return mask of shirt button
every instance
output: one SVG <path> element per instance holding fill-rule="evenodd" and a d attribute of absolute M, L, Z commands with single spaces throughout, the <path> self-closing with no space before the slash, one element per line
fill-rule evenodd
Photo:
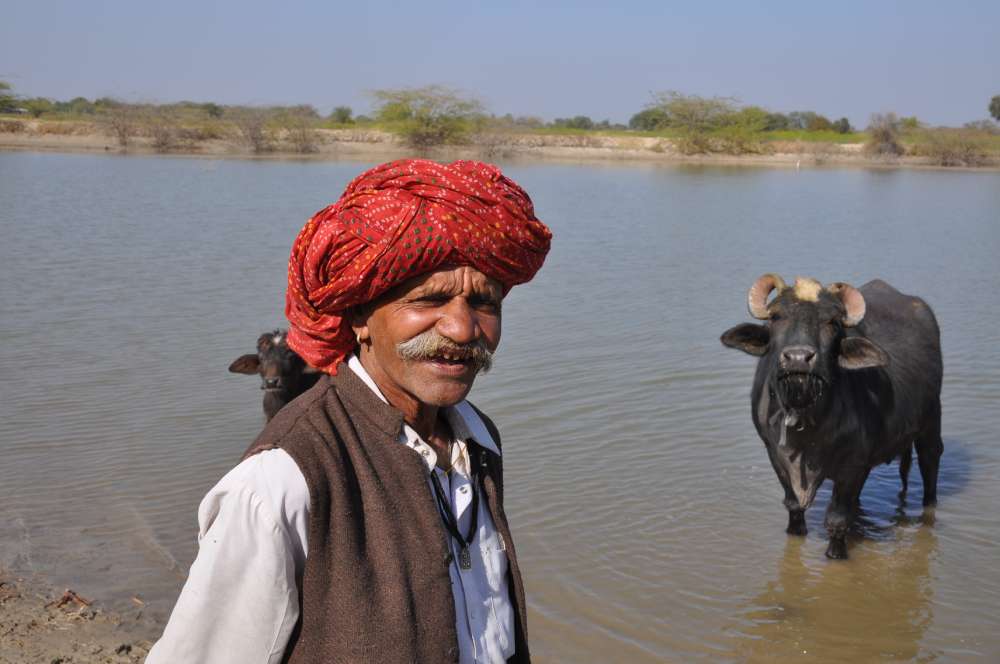
<path fill-rule="evenodd" d="M 426 457 L 429 456 L 429 451 L 425 449 L 426 450 L 421 450 L 421 454 Z"/>

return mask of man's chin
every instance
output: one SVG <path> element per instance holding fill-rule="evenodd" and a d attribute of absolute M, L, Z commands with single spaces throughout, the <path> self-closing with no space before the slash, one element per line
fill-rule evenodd
<path fill-rule="evenodd" d="M 467 367 L 463 370 L 457 371 L 451 367 L 442 368 L 438 366 L 423 366 L 415 386 L 415 395 L 424 404 L 442 407 L 455 405 L 465 399 L 471 389 L 476 376 L 476 372 Z M 425 365 L 436 364 L 432 362 L 420 363 Z"/>

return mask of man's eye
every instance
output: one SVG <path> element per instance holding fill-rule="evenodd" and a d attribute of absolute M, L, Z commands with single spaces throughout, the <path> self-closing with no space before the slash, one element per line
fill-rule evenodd
<path fill-rule="evenodd" d="M 490 311 L 498 311 L 500 308 L 500 304 L 498 301 L 491 299 L 481 299 L 475 298 L 470 301 L 471 306 L 481 310 Z"/>

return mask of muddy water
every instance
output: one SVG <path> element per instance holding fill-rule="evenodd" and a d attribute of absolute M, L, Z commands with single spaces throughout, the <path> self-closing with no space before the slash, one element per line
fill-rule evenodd
<path fill-rule="evenodd" d="M 534 283 L 514 290 L 505 305 L 504 338 L 495 370 L 477 384 L 472 398 L 501 424 L 507 458 L 508 507 L 527 577 L 534 653 L 542 662 L 781 661 L 995 661 L 1000 655 L 1000 516 L 1000 313 L 1000 174 L 902 171 L 749 169 L 507 164 L 505 169 L 528 189 L 557 237 L 548 263 Z M 203 493 L 232 465 L 262 424 L 256 380 L 226 373 L 230 360 L 251 349 L 258 332 L 280 325 L 285 258 L 301 221 L 334 197 L 365 164 L 226 161 L 0 153 L 0 377 L 0 562 L 125 608 L 134 594 L 146 599 L 148 615 L 164 621 L 196 551 L 196 507 Z M 896 466 L 879 468 L 867 482 L 848 562 L 827 562 L 822 521 L 828 485 L 808 514 L 809 536 L 787 538 L 781 491 L 750 421 L 749 392 L 754 360 L 718 344 L 721 331 L 747 318 L 744 293 L 753 279 L 765 270 L 860 283 L 877 276 L 928 300 L 941 320 L 945 362 L 943 456 L 937 510 L 922 511 L 919 472 L 912 472 L 910 495 L 900 498 Z"/>

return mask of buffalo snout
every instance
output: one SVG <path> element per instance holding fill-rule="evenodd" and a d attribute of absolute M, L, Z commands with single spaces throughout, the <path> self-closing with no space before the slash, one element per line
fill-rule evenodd
<path fill-rule="evenodd" d="M 797 346 L 789 346 L 782 350 L 780 354 L 780 366 L 782 370 L 789 372 L 808 372 L 813 370 L 816 364 L 817 352 L 814 347 L 803 345 Z"/>

